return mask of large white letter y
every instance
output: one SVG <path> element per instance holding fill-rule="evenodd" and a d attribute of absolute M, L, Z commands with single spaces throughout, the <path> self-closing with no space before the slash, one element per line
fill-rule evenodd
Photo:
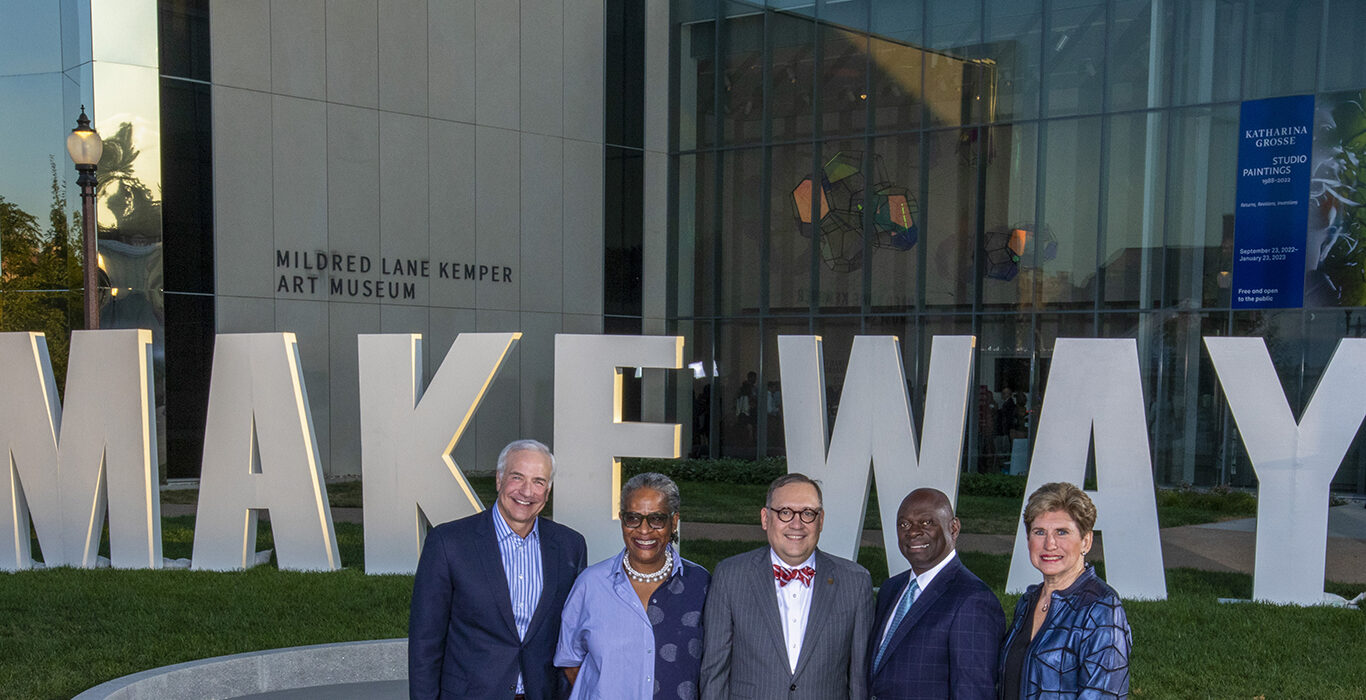
<path fill-rule="evenodd" d="M 1251 337 L 1208 337 L 1204 340 L 1259 482 L 1253 598 L 1274 603 L 1307 605 L 1323 603 L 1329 488 L 1366 412 L 1366 339 L 1348 338 L 1342 339 L 1297 425 L 1262 338 Z"/>

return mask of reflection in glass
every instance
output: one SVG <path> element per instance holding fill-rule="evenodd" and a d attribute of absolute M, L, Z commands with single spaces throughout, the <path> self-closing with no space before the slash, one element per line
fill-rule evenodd
<path fill-rule="evenodd" d="M 54 73 L 64 70 L 62 34 L 75 32 L 75 27 L 63 27 L 61 13 L 63 3 L 53 2 L 11 2 L 4 5 L 4 20 L 0 25 L 0 75 L 11 76 L 27 74 Z"/>
<path fill-rule="evenodd" d="M 1169 32 L 1170 13 L 1165 10 L 1166 4 L 1147 0 L 1119 0 L 1113 3 L 1107 34 L 1108 52 L 1106 57 L 1107 73 L 1106 90 L 1107 110 L 1114 111 L 1162 106 L 1166 98 L 1166 73 L 1162 68 L 1167 58 L 1161 54 L 1161 42 Z M 1155 65 L 1159 70 L 1149 73 Z"/>
<path fill-rule="evenodd" d="M 802 204 L 805 200 L 807 212 L 828 212 L 828 200 L 821 196 L 813 203 L 809 193 L 813 176 L 813 149 L 807 144 L 773 146 L 771 150 L 771 186 L 767 203 L 771 210 L 768 253 L 769 285 L 769 306 L 773 313 L 805 313 L 811 306 L 812 265 L 811 224 L 802 225 Z M 801 191 L 801 182 L 807 182 L 807 195 Z M 819 181 L 821 176 L 817 173 L 814 178 Z"/>
<path fill-rule="evenodd" d="M 1102 305 L 1113 308 L 1150 308 L 1160 304 L 1161 270 L 1161 223 L 1165 200 L 1165 113 L 1153 112 L 1109 116 L 1104 154 L 1104 218 L 1100 275 L 1103 286 Z"/>
<path fill-rule="evenodd" d="M 981 31 L 982 27 L 981 4 L 977 2 L 932 2 L 927 5 L 926 48 L 961 57 L 967 55 L 963 49 L 981 44 Z"/>
<path fill-rule="evenodd" d="M 871 270 L 871 307 L 874 312 L 898 311 L 917 307 L 921 303 L 919 288 L 920 270 L 925 248 L 920 242 L 922 231 L 922 208 L 920 203 L 925 185 L 921 177 L 921 133 L 911 133 L 874 140 L 874 150 L 885 169 L 887 183 L 898 192 L 904 190 L 906 234 L 886 237 L 880 233 L 878 237 L 879 251 L 870 258 Z M 882 251 L 889 242 L 898 252 Z M 889 197 L 889 204 L 900 205 L 900 201 L 894 201 Z M 874 226 L 881 226 L 880 220 Z"/>
<path fill-rule="evenodd" d="M 1236 105 L 1208 108 L 1192 108 L 1171 113 L 1171 140 L 1168 173 L 1165 244 L 1169 250 L 1165 278 L 1164 306 L 1216 306 L 1221 295 L 1228 296 L 1228 286 L 1221 286 L 1219 272 L 1231 270 L 1231 258 L 1235 193 L 1225 174 L 1236 171 L 1236 137 L 1239 111 Z"/>
<path fill-rule="evenodd" d="M 1043 18 L 1040 0 L 988 0 L 984 24 L 985 40 L 981 52 L 983 58 L 991 61 L 996 67 L 997 118 L 1003 120 L 1037 118 L 1040 84 L 1040 47 Z"/>
<path fill-rule="evenodd" d="M 1031 396 L 1035 374 L 1035 354 L 1032 318 L 1024 315 L 984 316 L 978 334 L 978 349 L 976 375 L 989 392 L 988 408 L 993 418 L 989 429 L 990 439 L 984 441 L 978 464 L 986 471 L 1020 473 L 1027 468 L 1031 432 L 1030 425 Z"/>
<path fill-rule="evenodd" d="M 764 15 L 759 12 L 727 18 L 723 27 L 724 45 L 721 80 L 722 134 L 725 144 L 746 144 L 760 141 L 763 134 L 763 106 Z"/>
<path fill-rule="evenodd" d="M 678 88 L 675 95 L 677 144 L 680 151 L 713 145 L 715 141 L 715 76 L 716 25 L 713 20 L 681 24 L 678 29 L 679 44 L 676 52 L 678 63 Z"/>
<path fill-rule="evenodd" d="M 779 318 L 764 321 L 762 328 L 763 353 L 760 373 L 760 405 L 762 409 L 758 416 L 759 456 L 783 456 L 786 449 L 784 415 L 782 403 L 782 390 L 778 345 L 778 337 L 788 335 L 807 335 L 811 332 L 806 318 L 789 319 Z"/>
<path fill-rule="evenodd" d="M 861 133 L 865 130 L 868 95 L 868 38 L 866 34 L 825 26 L 820 33 L 822 56 L 820 74 L 821 100 L 823 120 L 823 135 L 827 137 Z"/>
<path fill-rule="evenodd" d="M 1322 50 L 1329 57 L 1323 64 L 1324 73 L 1320 76 L 1319 90 L 1332 91 L 1359 88 L 1366 73 L 1366 53 L 1359 50 L 1361 33 L 1360 28 L 1366 25 L 1366 3 L 1334 2 L 1327 5 L 1328 16 L 1324 24 L 1327 32 Z"/>
<path fill-rule="evenodd" d="M 83 267 L 81 259 L 80 217 L 78 211 L 66 212 L 64 192 L 53 174 L 51 208 L 44 214 L 45 222 L 0 196 L 0 249 L 3 253 L 3 270 L 0 274 L 0 331 L 37 331 L 45 334 L 53 370 L 59 386 L 63 386 L 68 353 L 70 329 L 83 326 Z"/>
<path fill-rule="evenodd" d="M 720 311 L 727 314 L 753 314 L 758 312 L 761 302 L 761 275 L 756 273 L 761 264 L 761 249 L 764 234 L 763 217 L 764 203 L 754 193 L 763 191 L 762 174 L 764 166 L 764 151 L 759 148 L 725 152 L 722 158 L 721 219 L 719 238 L 721 249 L 721 267 L 715 283 L 719 286 Z"/>
<path fill-rule="evenodd" d="M 1338 308 L 1230 313 L 1239 100 L 1334 89 L 1314 95 L 1321 108 L 1360 92 L 1361 63 L 1344 32 L 1362 12 L 1347 3 L 1312 2 L 1299 9 L 1289 0 L 1184 3 L 1141 0 L 872 0 L 844 3 L 722 4 L 728 18 L 717 45 L 711 24 L 683 24 L 679 89 L 679 320 L 700 316 L 719 325 L 715 360 L 725 378 L 717 384 L 706 454 L 779 455 L 782 443 L 763 401 L 776 374 L 777 334 L 818 332 L 825 338 L 831 417 L 836 416 L 848 347 L 858 332 L 901 336 L 909 386 L 918 417 L 932 334 L 978 335 L 974 412 L 968 422 L 965 468 L 987 472 L 1024 470 L 1056 340 L 1061 337 L 1133 338 L 1138 348 L 1158 484 L 1256 484 L 1200 339 L 1207 334 L 1266 335 L 1293 410 L 1301 411 L 1340 337 L 1366 334 L 1355 292 L 1339 296 Z M 1311 250 L 1342 237 L 1347 208 L 1328 205 L 1320 182 L 1318 212 L 1334 220 L 1311 224 Z M 1365 438 L 1349 455 L 1335 485 L 1366 492 Z M 748 371 L 755 371 L 753 432 L 735 417 Z"/>
<path fill-rule="evenodd" d="M 210 80 L 210 28 L 208 0 L 158 0 L 158 12 L 159 62 L 162 75 L 205 81 Z"/>
<path fill-rule="evenodd" d="M 91 56 L 98 66 L 102 64 L 117 64 L 150 68 L 155 72 L 159 65 L 158 16 L 158 0 L 122 0 L 118 2 L 89 2 L 90 25 L 93 29 L 91 37 Z M 115 85 L 101 85 L 100 78 L 97 74 L 95 84 L 97 90 L 102 87 L 111 88 Z"/>
<path fill-rule="evenodd" d="M 1096 251 L 1099 197 L 1100 118 L 1050 121 L 1045 130 L 1045 158 L 1042 176 L 1044 184 L 1044 207 L 1040 215 L 1039 230 L 1051 230 L 1057 241 L 1054 261 L 1039 261 L 1032 269 L 1034 293 L 1040 302 L 1090 308 L 1095 298 Z M 1048 248 L 1039 245 L 1038 252 L 1044 253 Z"/>
<path fill-rule="evenodd" d="M 823 353 L 826 360 L 825 377 L 827 428 L 832 431 L 838 417 L 839 407 L 848 368 L 848 360 L 852 347 L 854 337 L 862 332 L 862 322 L 860 318 L 840 317 L 816 317 L 812 327 L 812 334 L 821 336 Z"/>
<path fill-rule="evenodd" d="M 1208 354 L 1203 351 L 1202 337 L 1227 335 L 1227 312 L 1207 315 L 1182 313 L 1166 317 L 1160 327 L 1160 335 L 1153 347 L 1160 355 L 1162 380 L 1156 397 L 1149 397 L 1153 439 L 1154 463 L 1159 484 L 1212 484 L 1235 483 L 1242 485 L 1250 484 L 1251 470 L 1244 454 L 1231 453 L 1233 449 L 1241 450 L 1241 440 L 1227 440 L 1226 433 L 1233 428 Z"/>
<path fill-rule="evenodd" d="M 1248 43 L 1245 47 L 1243 98 L 1245 100 L 1310 92 L 1315 88 L 1319 62 L 1317 52 L 1305 48 L 1318 46 L 1322 27 L 1323 0 L 1257 0 L 1251 7 Z M 1359 52 L 1359 46 L 1352 50 Z"/>
<path fill-rule="evenodd" d="M 1246 21 L 1243 3 L 1183 3 L 1171 3 L 1173 15 L 1173 38 L 1169 44 L 1172 87 L 1173 105 L 1189 105 L 1238 99 L 1242 92 L 1240 83 Z"/>
<path fill-rule="evenodd" d="M 1102 0 L 1093 0 L 1071 3 L 1065 6 L 1056 5 L 1050 9 L 1047 20 L 1047 31 L 1042 62 L 1043 80 L 1043 98 L 1048 116 L 1067 116 L 1100 112 L 1102 107 L 1103 79 L 1105 68 L 1105 27 L 1106 3 Z"/>
<path fill-rule="evenodd" d="M 829 211 L 822 213 L 817 232 L 817 251 L 820 261 L 816 286 L 819 306 L 822 310 L 840 312 L 857 312 L 863 304 L 863 264 L 870 251 L 870 244 L 865 235 L 865 214 L 868 210 L 869 188 L 864 168 L 872 168 L 876 179 L 880 158 L 866 163 L 861 141 L 844 140 L 824 143 L 821 160 L 824 164 L 820 173 L 825 200 L 829 205 Z M 873 183 L 872 191 L 894 185 L 885 181 Z"/>
<path fill-rule="evenodd" d="M 1309 254 L 1304 297 L 1306 306 L 1360 306 L 1366 304 L 1366 281 L 1361 273 L 1366 247 L 1361 246 L 1366 239 L 1366 178 L 1361 177 L 1361 164 L 1366 161 L 1366 140 L 1360 137 L 1366 130 L 1366 90 L 1353 90 L 1316 97 L 1310 197 L 1310 219 L 1305 250 Z"/>
<path fill-rule="evenodd" d="M 74 189 L 75 172 L 66 153 L 65 140 L 76 119 L 77 111 L 68 115 L 64 108 L 63 77 L 60 73 L 0 77 L 0 122 L 4 130 L 0 143 L 0 193 L 7 201 L 29 213 L 46 212 L 52 202 L 51 181 L 54 170 L 64 184 L 69 178 Z M 71 193 L 76 206 L 79 210 L 79 189 Z"/>
<path fill-rule="evenodd" d="M 920 126 L 924 99 L 923 80 L 924 51 L 904 43 L 873 37 L 870 43 L 872 93 L 870 97 L 874 108 L 873 121 L 876 129 L 883 132 L 908 129 Z"/>
<path fill-rule="evenodd" d="M 666 418 L 682 425 L 682 444 L 687 446 L 686 454 L 690 457 L 701 458 L 711 457 L 712 413 L 712 386 L 717 368 L 714 360 L 712 338 L 712 324 L 708 322 L 678 321 L 669 332 L 684 338 L 686 372 L 668 373 L 675 388 L 674 396 L 675 408 Z"/>
<path fill-rule="evenodd" d="M 929 169 L 926 176 L 928 191 L 923 217 L 924 225 L 922 244 L 927 246 L 928 263 L 926 267 L 925 302 L 929 307 L 971 308 L 975 294 L 973 289 L 978 193 L 977 160 L 961 158 L 962 143 L 974 141 L 977 129 L 966 129 L 931 132 L 926 134 L 925 143 L 928 150 Z"/>
<path fill-rule="evenodd" d="M 644 156 L 641 151 L 607 145 L 605 162 L 604 253 L 604 313 L 613 331 L 640 333 L 643 275 L 643 248 L 640 222 L 642 217 Z"/>
<path fill-rule="evenodd" d="M 987 159 L 985 167 L 984 224 L 983 244 L 985 253 L 986 237 L 992 233 L 1008 233 L 1021 224 L 1027 225 L 1036 221 L 1038 124 L 1027 123 L 991 127 L 988 131 L 994 155 Z M 980 280 L 982 304 L 987 307 L 1025 305 L 1031 299 L 1029 287 L 1017 276 L 1009 280 L 988 276 L 989 258 L 982 258 L 983 269 Z"/>
<path fill-rule="evenodd" d="M 1342 338 L 1366 338 L 1366 314 L 1359 309 L 1336 310 L 1306 312 L 1304 320 L 1304 386 L 1316 388 Z M 1333 481 L 1333 490 L 1366 492 L 1366 432 L 1359 428 L 1357 437 L 1345 456 Z M 1296 415 L 1302 415 L 1302 410 Z"/>
<path fill-rule="evenodd" d="M 769 119 L 770 138 L 775 142 L 812 138 L 814 101 L 815 32 L 814 24 L 808 20 L 784 14 L 768 14 L 770 42 L 768 52 L 771 65 L 769 69 Z"/>
<path fill-rule="evenodd" d="M 870 0 L 870 32 L 894 42 L 913 45 L 924 45 L 924 30 L 925 0 Z"/>
<path fill-rule="evenodd" d="M 720 205 L 716 183 L 718 161 L 714 153 L 704 152 L 694 155 L 682 156 L 678 159 L 679 203 L 678 239 L 679 251 L 679 313 L 681 317 L 708 317 L 715 313 L 715 303 L 717 272 L 718 213 Z"/>
<path fill-rule="evenodd" d="M 101 280 L 108 280 L 108 297 L 102 295 L 101 326 L 108 328 L 144 328 L 152 330 L 153 344 L 154 399 L 158 413 L 158 455 L 163 464 L 167 457 L 165 317 L 163 262 L 161 116 L 157 1 L 138 0 L 130 3 L 97 3 L 91 7 L 91 43 L 93 60 L 90 70 L 94 99 L 91 115 L 106 144 L 98 170 L 97 203 Z"/>
<path fill-rule="evenodd" d="M 759 323 L 754 321 L 717 323 L 716 334 L 716 349 L 717 378 L 712 385 L 714 410 L 719 410 L 719 416 L 711 422 L 720 432 L 720 438 L 712 453 L 717 456 L 752 458 L 756 455 L 761 386 L 758 379 L 760 364 Z"/>

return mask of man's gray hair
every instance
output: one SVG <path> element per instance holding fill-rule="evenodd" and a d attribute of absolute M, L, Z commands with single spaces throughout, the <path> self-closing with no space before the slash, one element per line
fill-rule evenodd
<path fill-rule="evenodd" d="M 496 470 L 496 477 L 500 481 L 505 471 L 508 457 L 514 452 L 525 451 L 531 451 L 544 455 L 550 463 L 550 480 L 553 482 L 557 464 L 554 455 L 546 445 L 534 439 L 518 439 L 505 446 L 498 456 Z"/>
<path fill-rule="evenodd" d="M 681 498 L 678 487 L 674 481 L 663 474 L 652 472 L 645 472 L 632 477 L 623 485 L 620 496 L 620 507 L 624 510 L 635 492 L 643 488 L 648 488 L 656 490 L 664 496 L 670 513 L 678 513 L 681 505 Z"/>

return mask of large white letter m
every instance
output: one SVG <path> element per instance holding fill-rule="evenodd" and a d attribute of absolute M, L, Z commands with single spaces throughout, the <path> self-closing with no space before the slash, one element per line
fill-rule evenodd
<path fill-rule="evenodd" d="M 0 449 L 5 459 L 0 468 L 5 545 L 0 545 L 0 569 L 10 571 L 31 568 L 30 521 L 36 534 L 46 566 L 95 567 L 107 504 L 110 533 L 110 560 L 116 568 L 160 568 L 162 561 L 160 507 L 152 391 L 151 331 L 143 329 L 73 332 L 66 383 L 66 411 L 60 405 L 44 334 L 27 332 L 0 333 Z"/>

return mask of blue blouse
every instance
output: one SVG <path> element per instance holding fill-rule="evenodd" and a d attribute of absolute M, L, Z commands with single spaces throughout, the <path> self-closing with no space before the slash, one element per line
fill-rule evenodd
<path fill-rule="evenodd" d="M 645 609 L 620 564 L 625 551 L 587 568 L 577 579 L 563 610 L 561 631 L 554 664 L 559 667 L 580 667 L 571 698 L 658 698 L 696 700 L 702 650 L 701 614 L 710 578 L 707 570 L 674 554 L 673 574 L 652 595 L 649 608 Z"/>
<path fill-rule="evenodd" d="M 1132 635 L 1123 606 L 1116 592 L 1096 575 L 1089 563 L 1076 581 L 1066 589 L 1052 593 L 1050 607 L 1043 624 L 1030 643 L 1024 657 L 1021 672 L 1021 700 L 1096 698 L 1127 698 L 1129 690 L 1129 671 L 1128 658 L 1132 644 Z M 998 678 L 1003 677 L 1009 649 L 1016 635 L 1029 633 L 1023 626 L 1031 607 L 1037 602 L 1041 584 L 1029 587 L 1017 603 L 1011 627 L 1002 645 Z"/>

